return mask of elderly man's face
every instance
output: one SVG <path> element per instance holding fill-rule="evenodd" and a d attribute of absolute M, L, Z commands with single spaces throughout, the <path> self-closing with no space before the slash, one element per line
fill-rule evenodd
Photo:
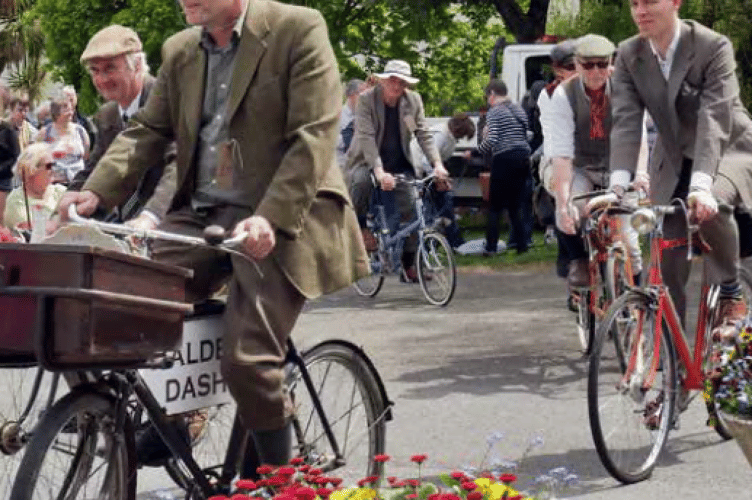
<path fill-rule="evenodd" d="M 240 0 L 180 0 L 186 19 L 189 24 L 207 27 L 213 27 L 220 26 L 226 22 L 229 15 L 232 14 L 235 7 L 240 5 Z"/>
<path fill-rule="evenodd" d="M 133 90 L 137 85 L 137 73 L 136 68 L 130 68 L 124 54 L 112 57 L 94 58 L 89 62 L 88 67 L 93 82 L 97 90 L 104 99 L 108 101 L 121 101 L 125 99 L 132 98 Z"/>
<path fill-rule="evenodd" d="M 660 38 L 673 31 L 674 22 L 682 0 L 630 0 L 630 4 L 632 17 L 641 35 L 650 39 L 655 39 Z"/>
<path fill-rule="evenodd" d="M 582 76 L 585 86 L 593 90 L 597 90 L 603 87 L 606 83 L 610 74 L 610 58 L 587 58 L 587 59 L 577 59 L 577 66 L 578 70 Z"/>
<path fill-rule="evenodd" d="M 385 102 L 392 104 L 396 102 L 405 92 L 409 85 L 402 79 L 396 76 L 391 76 L 381 81 L 383 89 L 383 97 Z"/>

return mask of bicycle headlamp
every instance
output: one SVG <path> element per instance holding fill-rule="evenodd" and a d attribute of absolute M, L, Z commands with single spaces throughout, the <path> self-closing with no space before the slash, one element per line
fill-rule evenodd
<path fill-rule="evenodd" d="M 656 225 L 656 216 L 653 210 L 646 208 L 640 208 L 633 213 L 630 219 L 631 226 L 640 234 L 644 235 L 649 233 L 655 229 Z"/>

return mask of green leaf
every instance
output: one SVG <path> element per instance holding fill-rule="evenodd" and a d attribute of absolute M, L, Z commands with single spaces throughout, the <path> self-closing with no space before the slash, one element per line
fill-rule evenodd
<path fill-rule="evenodd" d="M 440 473 L 439 478 L 443 484 L 444 484 L 448 487 L 452 488 L 456 487 L 460 487 L 460 482 L 457 480 L 451 477 L 449 474 L 445 473 Z"/>

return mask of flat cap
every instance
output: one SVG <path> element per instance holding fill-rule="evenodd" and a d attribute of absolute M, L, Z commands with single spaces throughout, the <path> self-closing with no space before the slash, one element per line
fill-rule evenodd
<path fill-rule="evenodd" d="M 565 40 L 555 45 L 552 49 L 550 55 L 553 63 L 559 65 L 565 64 L 571 60 L 574 56 L 575 48 L 573 41 L 569 40 Z"/>
<path fill-rule="evenodd" d="M 90 40 L 86 48 L 80 58 L 82 64 L 94 58 L 105 58 L 133 52 L 138 52 L 142 50 L 142 44 L 136 32 L 130 28 L 119 25 L 111 25 L 97 32 Z"/>
<path fill-rule="evenodd" d="M 579 58 L 603 58 L 612 56 L 616 49 L 615 45 L 607 38 L 600 35 L 592 34 L 587 34 L 578 39 L 577 41 L 575 53 Z"/>

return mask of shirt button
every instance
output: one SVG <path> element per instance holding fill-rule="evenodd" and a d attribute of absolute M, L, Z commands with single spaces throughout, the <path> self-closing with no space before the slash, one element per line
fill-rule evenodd
<path fill-rule="evenodd" d="M 227 88 L 227 85 L 223 83 L 221 84 L 220 85 L 220 89 L 224 90 L 225 89 Z"/>
<path fill-rule="evenodd" d="M 211 146 L 210 149 L 211 153 L 212 152 L 216 151 L 216 147 L 215 146 Z"/>

